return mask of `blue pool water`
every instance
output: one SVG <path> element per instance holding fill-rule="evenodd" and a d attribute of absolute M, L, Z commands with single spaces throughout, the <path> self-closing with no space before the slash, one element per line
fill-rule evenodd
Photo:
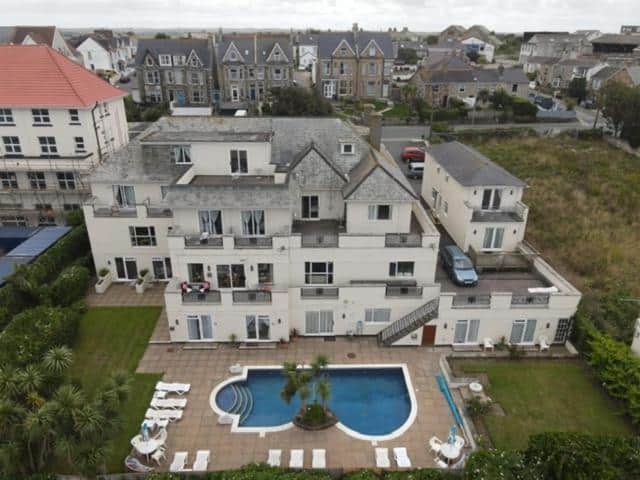
<path fill-rule="evenodd" d="M 327 373 L 331 386 L 331 395 L 329 406 L 343 425 L 364 435 L 387 435 L 402 426 L 409 416 L 411 409 L 411 402 L 405 381 L 403 371 L 400 367 L 380 368 L 329 369 Z M 280 369 L 266 370 L 250 369 L 246 381 L 232 383 L 221 389 L 216 395 L 216 404 L 222 410 L 240 415 L 240 427 L 276 427 L 290 422 L 300 406 L 300 401 L 296 396 L 288 405 L 279 395 L 286 381 Z M 313 401 L 313 395 L 308 401 Z"/>

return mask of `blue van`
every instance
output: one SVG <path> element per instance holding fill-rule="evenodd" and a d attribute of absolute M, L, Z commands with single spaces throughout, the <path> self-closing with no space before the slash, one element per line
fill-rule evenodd
<path fill-rule="evenodd" d="M 473 265 L 469 258 L 466 256 L 460 248 L 454 245 L 445 246 L 441 251 L 441 256 L 443 265 L 453 282 L 462 286 L 475 286 L 478 282 L 478 277 Z"/>

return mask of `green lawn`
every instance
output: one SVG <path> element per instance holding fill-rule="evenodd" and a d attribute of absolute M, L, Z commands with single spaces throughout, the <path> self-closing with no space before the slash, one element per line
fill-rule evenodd
<path fill-rule="evenodd" d="M 390 110 L 383 113 L 383 117 L 394 118 L 405 118 L 410 117 L 412 113 L 410 108 L 406 103 L 402 103 L 396 102 Z"/>
<path fill-rule="evenodd" d="M 137 433 L 154 390 L 155 384 L 162 375 L 152 374 L 138 374 L 134 373 L 147 345 L 161 311 L 161 307 L 95 307 L 89 309 L 80 321 L 77 339 L 74 345 L 74 362 L 69 376 L 81 382 L 88 394 L 92 394 L 98 388 L 108 372 L 124 370 L 133 374 L 129 399 L 123 407 L 123 431 L 113 440 L 113 453 L 107 467 L 110 472 L 123 472 L 123 461 L 130 449 L 130 438 Z"/>
<path fill-rule="evenodd" d="M 488 375 L 490 384 L 488 393 L 494 401 L 498 402 L 506 412 L 506 416 L 486 415 L 484 421 L 494 446 L 498 448 L 513 449 L 526 447 L 528 435 L 549 431 L 574 431 L 593 434 L 606 434 L 625 435 L 634 433 L 629 420 L 613 403 L 593 380 L 583 363 L 577 360 L 524 360 L 514 361 L 468 360 L 460 361 L 456 360 L 454 365 L 469 374 L 484 372 Z"/>

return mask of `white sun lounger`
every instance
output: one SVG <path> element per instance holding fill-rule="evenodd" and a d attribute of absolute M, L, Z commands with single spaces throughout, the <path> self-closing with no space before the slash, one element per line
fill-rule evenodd
<path fill-rule="evenodd" d="M 494 350 L 494 344 L 492 339 L 487 337 L 488 338 L 484 338 L 483 343 L 484 341 L 484 350 Z"/>
<path fill-rule="evenodd" d="M 388 448 L 383 448 L 379 447 L 375 448 L 376 466 L 379 468 L 390 468 L 390 462 Z"/>
<path fill-rule="evenodd" d="M 193 465 L 193 471 L 206 471 L 209 462 L 210 452 L 209 450 L 198 450 L 196 454 L 196 459 Z"/>
<path fill-rule="evenodd" d="M 304 462 L 304 450 L 300 449 L 293 449 L 290 453 L 290 460 L 289 467 L 293 469 L 302 469 Z"/>
<path fill-rule="evenodd" d="M 282 450 L 278 449 L 271 449 L 268 451 L 268 455 L 267 464 L 272 467 L 280 467 L 281 464 L 281 460 Z"/>
<path fill-rule="evenodd" d="M 312 468 L 317 469 L 326 469 L 326 449 L 312 449 Z"/>
<path fill-rule="evenodd" d="M 154 408 L 163 408 L 178 409 L 182 409 L 186 407 L 187 403 L 187 398 L 171 398 L 169 399 L 152 399 L 150 405 Z"/>
<path fill-rule="evenodd" d="M 408 456 L 407 451 L 405 447 L 395 447 L 393 450 L 394 454 L 394 458 L 398 467 L 401 468 L 411 468 L 411 462 Z"/>
<path fill-rule="evenodd" d="M 174 421 L 182 419 L 183 412 L 182 410 L 172 409 L 160 409 L 156 410 L 149 408 L 145 414 L 145 419 L 158 420 L 165 420 Z"/>
<path fill-rule="evenodd" d="M 141 426 L 145 426 L 150 430 L 152 430 L 157 427 L 158 428 L 166 428 L 170 422 L 166 419 L 162 420 L 158 419 L 146 419 L 142 422 Z"/>
<path fill-rule="evenodd" d="M 187 470 L 185 467 L 188 455 L 188 452 L 180 451 L 182 452 L 175 452 L 173 460 L 169 467 L 169 472 L 179 472 Z"/>
<path fill-rule="evenodd" d="M 546 337 L 542 336 L 539 339 L 539 347 L 541 352 L 549 350 L 550 347 L 547 341 Z"/>
<path fill-rule="evenodd" d="M 162 391 L 156 390 L 153 395 L 153 398 L 156 399 L 165 399 L 167 396 L 168 392 L 166 391 Z"/>
<path fill-rule="evenodd" d="M 156 390 L 161 391 L 165 391 L 171 393 L 175 393 L 181 395 L 185 394 L 185 393 L 189 392 L 191 384 L 179 383 L 167 383 L 160 381 L 156 385 Z"/>
<path fill-rule="evenodd" d="M 436 437 L 434 435 L 429 441 L 429 443 L 430 447 L 433 452 L 437 453 L 439 452 L 443 442 Z"/>

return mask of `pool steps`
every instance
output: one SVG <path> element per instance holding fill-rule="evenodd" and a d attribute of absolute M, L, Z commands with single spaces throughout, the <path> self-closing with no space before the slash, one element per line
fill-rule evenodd
<path fill-rule="evenodd" d="M 235 414 L 240 416 L 240 424 L 242 424 L 250 414 L 253 408 L 253 397 L 249 389 L 246 384 L 236 383 L 229 385 L 234 394 L 234 401 L 231 407 L 228 411 L 228 413 Z"/>

